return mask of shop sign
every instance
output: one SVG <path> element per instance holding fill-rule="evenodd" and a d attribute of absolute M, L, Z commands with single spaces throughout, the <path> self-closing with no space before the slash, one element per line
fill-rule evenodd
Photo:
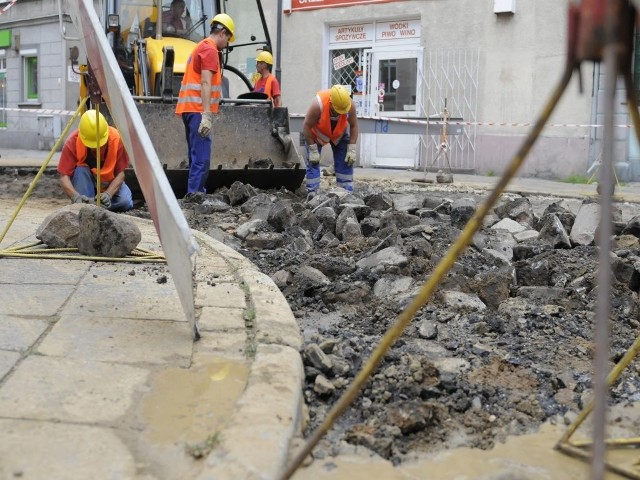
<path fill-rule="evenodd" d="M 338 70 L 342 68 L 355 62 L 355 59 L 352 57 L 346 58 L 344 54 L 343 54 L 333 58 L 333 66 L 334 70 Z"/>
<path fill-rule="evenodd" d="M 421 32 L 419 19 L 415 19 L 411 20 L 402 20 L 387 22 L 380 22 L 376 24 L 376 40 L 380 41 L 419 38 Z"/>
<path fill-rule="evenodd" d="M 289 11 L 295 11 L 316 9 L 348 6 L 374 4 L 389 3 L 401 1 L 407 1 L 405 0 L 291 0 L 291 6 Z"/>
<path fill-rule="evenodd" d="M 358 24 L 334 26 L 330 27 L 330 43 L 333 44 L 356 42 L 373 41 L 374 29 L 372 22 L 368 24 Z"/>

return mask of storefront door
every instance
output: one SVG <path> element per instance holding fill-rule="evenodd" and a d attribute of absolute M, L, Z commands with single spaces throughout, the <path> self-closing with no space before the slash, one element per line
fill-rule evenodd
<path fill-rule="evenodd" d="M 418 117 L 421 113 L 422 48 L 407 49 L 405 46 L 391 49 L 369 51 L 367 56 L 369 69 L 367 91 L 368 110 L 371 116 L 392 117 Z M 379 134 L 367 135 L 364 152 L 365 164 L 375 167 L 400 168 L 415 168 L 418 164 L 419 135 L 387 134 Z"/>

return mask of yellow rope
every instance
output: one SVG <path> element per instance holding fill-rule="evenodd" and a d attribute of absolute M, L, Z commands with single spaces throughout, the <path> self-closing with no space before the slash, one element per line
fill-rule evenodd
<path fill-rule="evenodd" d="M 43 163 L 35 177 L 30 184 L 26 192 L 22 198 L 19 204 L 11 216 L 9 221 L 0 235 L 0 244 L 10 228 L 22 207 L 32 192 L 37 182 L 44 172 L 54 154 L 57 150 L 62 142 L 65 138 L 73 123 L 80 113 L 80 112 L 84 107 L 84 103 L 88 98 L 84 98 L 80 105 L 65 127 L 49 154 L 45 162 Z"/>
<path fill-rule="evenodd" d="M 364 384 L 387 351 L 400 335 L 413 318 L 418 310 L 427 302 L 439 284 L 441 280 L 451 268 L 458 257 L 468 245 L 476 231 L 480 228 L 483 219 L 493 206 L 508 184 L 518 171 L 561 97 L 572 76 L 572 68 L 569 66 L 545 107 L 540 117 L 509 165 L 506 171 L 494 189 L 469 221 L 456 241 L 435 268 L 433 273 L 410 304 L 398 317 L 395 322 L 385 334 L 354 380 L 337 402 L 328 413 L 322 424 L 317 428 L 280 478 L 285 480 L 290 478 L 319 441 L 340 416 L 355 399 Z"/>

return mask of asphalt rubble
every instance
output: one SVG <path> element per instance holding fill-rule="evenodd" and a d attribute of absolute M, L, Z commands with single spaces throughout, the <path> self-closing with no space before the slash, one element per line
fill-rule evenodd
<path fill-rule="evenodd" d="M 544 421 L 568 425 L 589 398 L 597 247 L 593 245 L 597 233 L 593 224 L 595 185 L 574 187 L 585 192 L 567 196 L 574 186 L 535 180 L 537 192 L 530 192 L 522 183 L 506 193 L 431 300 L 391 350 L 358 400 L 313 452 L 318 461 L 349 451 L 355 446 L 399 465 L 425 453 L 464 445 L 486 449 L 510 436 L 535 431 Z M 198 239 L 223 256 L 241 290 L 255 286 L 250 278 L 258 274 L 258 286 L 268 286 L 264 304 L 272 307 L 272 294 L 282 302 L 261 331 L 250 307 L 241 309 L 245 342 L 230 341 L 235 330 L 219 330 L 215 342 L 234 345 L 232 359 L 251 357 L 252 373 L 261 341 L 272 349 L 274 343 L 293 356 L 286 363 L 297 365 L 288 375 L 290 408 L 285 437 L 291 440 L 303 428 L 306 435 L 318 425 L 390 325 L 415 294 L 466 223 L 493 180 L 476 176 L 465 184 L 454 174 L 454 185 L 420 185 L 413 182 L 416 172 L 375 172 L 366 179 L 364 170 L 358 178 L 354 195 L 332 187 L 332 177 L 324 178 L 321 194 L 309 198 L 303 191 L 259 191 L 242 184 L 180 203 Z M 611 362 L 618 360 L 632 343 L 638 324 L 637 297 L 640 253 L 635 184 L 618 188 L 614 225 Z M 635 372 L 626 372 L 611 392 L 614 403 L 637 401 Z M 226 281 L 227 274 L 208 276 L 200 270 L 201 293 Z M 207 466 L 235 457 L 223 448 L 212 448 Z M 260 418 L 273 418 L 273 406 L 254 398 Z M 252 478 L 254 464 L 229 469 L 238 478 Z M 289 310 L 291 321 L 285 330 L 292 336 L 281 335 L 281 312 Z M 143 219 L 149 214 L 141 207 L 130 214 Z M 286 447 L 276 455 L 280 467 L 285 463 Z M 247 449 L 246 439 L 239 433 L 237 447 Z M 205 351 L 195 344 L 192 361 Z M 253 295 L 245 297 L 245 306 L 257 304 Z M 266 479 L 279 467 L 259 473 Z M 215 310 L 212 325 L 220 320 L 220 310 Z M 295 398 L 296 382 L 303 386 Z M 238 308 L 235 302 L 219 308 Z"/>

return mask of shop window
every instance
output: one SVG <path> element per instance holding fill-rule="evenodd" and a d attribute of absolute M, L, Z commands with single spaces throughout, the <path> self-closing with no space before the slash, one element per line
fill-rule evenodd
<path fill-rule="evenodd" d="M 26 101 L 31 102 L 38 100 L 38 60 L 37 56 L 23 56 L 24 74 L 24 97 Z"/>
<path fill-rule="evenodd" d="M 6 73 L 6 57 L 0 57 L 0 128 L 7 128 L 7 111 L 3 109 L 7 108 L 7 96 Z"/>

